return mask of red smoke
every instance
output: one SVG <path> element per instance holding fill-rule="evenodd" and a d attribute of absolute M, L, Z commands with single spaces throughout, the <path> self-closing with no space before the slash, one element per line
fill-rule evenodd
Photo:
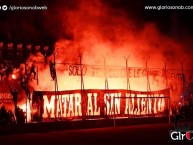
<path fill-rule="evenodd" d="M 104 58 L 106 55 L 106 66 L 120 66 L 125 67 L 125 61 L 123 57 L 127 57 L 130 55 L 128 62 L 128 67 L 145 67 L 146 61 L 148 57 L 148 68 L 155 68 L 164 69 L 164 64 L 163 59 L 167 59 L 167 67 L 172 69 L 174 68 L 181 72 L 181 64 L 178 62 L 187 57 L 183 51 L 183 45 L 168 37 L 161 34 L 154 23 L 146 23 L 139 27 L 137 23 L 126 15 L 122 10 L 114 9 L 100 1 L 100 0 L 84 1 L 79 0 L 73 8 L 66 8 L 62 9 L 59 5 L 57 11 L 59 15 L 54 17 L 56 21 L 62 23 L 58 29 L 63 33 L 71 36 L 71 39 L 59 38 L 55 44 L 56 58 L 56 65 L 59 90 L 80 89 L 80 76 L 76 76 L 74 77 L 68 76 L 68 64 L 80 64 L 80 55 L 83 55 L 82 60 L 82 64 L 97 65 L 104 66 Z M 54 82 L 51 80 L 48 63 L 38 63 L 38 71 L 39 83 L 37 86 L 37 81 L 33 79 L 32 85 L 35 90 L 54 90 Z M 104 78 L 93 78 L 84 76 L 85 84 L 85 89 L 93 88 L 104 89 L 105 84 L 104 82 Z M 126 89 L 125 78 L 121 79 L 109 79 L 109 88 Z M 131 89 L 140 90 L 146 90 L 146 79 L 145 77 L 140 79 L 142 80 L 135 83 L 135 80 L 131 80 Z M 44 56 L 40 53 L 34 56 L 31 55 L 28 61 L 36 60 L 38 62 L 44 62 Z M 163 80 L 159 80 L 159 85 L 150 86 L 154 89 L 161 89 L 165 88 L 165 83 Z M 47 59 L 53 61 L 54 56 L 52 55 Z M 44 14 L 48 17 L 49 17 L 49 14 Z M 60 64 L 58 63 L 68 63 L 66 64 Z"/>

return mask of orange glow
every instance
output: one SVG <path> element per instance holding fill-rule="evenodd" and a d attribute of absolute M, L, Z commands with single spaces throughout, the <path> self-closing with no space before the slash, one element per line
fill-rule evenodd
<path fill-rule="evenodd" d="M 12 78 L 13 80 L 17 79 L 16 75 L 14 74 L 12 74 Z"/>
<path fill-rule="evenodd" d="M 140 28 L 136 28 L 136 24 L 122 13 L 116 12 L 120 17 L 114 17 L 110 8 L 99 1 L 86 2 L 84 1 L 78 1 L 78 6 L 76 10 L 65 11 L 61 10 L 59 19 L 60 19 L 62 23 L 65 22 L 65 28 L 60 28 L 61 32 L 72 34 L 73 38 L 72 40 L 63 38 L 56 40 L 54 52 L 57 50 L 57 54 L 53 54 L 46 59 L 53 61 L 55 57 L 57 77 L 57 82 L 53 81 L 50 75 L 49 63 L 42 63 L 45 59 L 41 53 L 31 54 L 28 59 L 29 63 L 35 61 L 40 63 L 36 64 L 38 68 L 38 80 L 31 79 L 33 80 L 29 83 L 35 91 L 55 91 L 55 83 L 57 83 L 58 89 L 60 91 L 68 90 L 93 89 L 128 89 L 140 91 L 152 91 L 166 88 L 166 81 L 163 71 L 164 67 L 163 58 L 168 57 L 167 65 L 168 87 L 173 87 L 175 93 L 171 94 L 172 101 L 177 99 L 180 92 L 181 82 L 175 78 L 171 77 L 173 73 L 176 74 L 181 73 L 181 66 L 177 63 L 169 62 L 175 60 L 186 56 L 183 52 L 183 45 L 159 32 L 156 25 L 152 23 L 146 23 Z M 165 102 L 155 98 L 154 102 L 158 101 L 157 109 L 151 105 L 151 100 L 147 101 L 143 100 L 143 104 L 149 104 L 147 109 L 156 112 L 165 107 Z M 127 66 L 128 72 L 126 70 L 126 61 L 124 58 L 129 57 Z M 52 105 L 48 105 L 46 109 L 51 111 Z M 82 71 L 83 77 L 81 80 L 81 69 L 80 65 L 82 65 Z M 175 73 L 168 69 L 176 68 Z M 147 88 L 148 80 L 149 79 L 150 90 Z M 150 74 L 148 79 L 147 75 L 148 70 Z M 129 74 L 127 79 L 126 72 Z M 173 54 L 170 56 L 165 54 Z M 142 112 L 140 113 L 144 114 L 147 112 Z M 135 113 L 139 114 L 139 111 Z"/>
<path fill-rule="evenodd" d="M 27 121 L 31 121 L 31 113 L 34 113 L 32 112 L 31 112 L 31 108 L 28 102 L 27 105 Z M 23 104 L 18 107 L 21 108 L 25 115 L 26 113 L 26 104 Z"/>
<path fill-rule="evenodd" d="M 18 106 L 24 111 L 22 112 L 26 112 L 26 104 L 22 104 L 24 105 Z"/>

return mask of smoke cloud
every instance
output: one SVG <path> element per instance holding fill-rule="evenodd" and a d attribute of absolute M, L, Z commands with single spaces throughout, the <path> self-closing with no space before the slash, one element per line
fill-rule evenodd
<path fill-rule="evenodd" d="M 145 67 L 147 60 L 149 68 L 157 68 L 161 69 L 164 68 L 163 58 L 167 63 L 167 67 L 171 69 L 177 69 L 181 70 L 181 62 L 185 60 L 186 63 L 183 69 L 185 69 L 191 66 L 190 59 L 184 48 L 187 44 L 178 41 L 160 32 L 156 23 L 152 22 L 140 23 L 132 16 L 127 14 L 123 9 L 115 8 L 111 5 L 103 0 L 81 1 L 83 0 L 73 0 L 71 1 L 62 1 L 62 4 L 57 1 L 53 5 L 49 11 L 42 12 L 36 19 L 41 22 L 37 27 L 42 31 L 38 32 L 31 24 L 26 24 L 25 27 L 30 30 L 30 34 L 34 36 L 37 34 L 47 40 L 39 39 L 46 43 L 50 40 L 54 41 L 54 49 L 53 53 L 46 62 L 43 54 L 39 53 L 31 55 L 28 59 L 29 63 L 34 61 L 38 62 L 38 81 L 32 79 L 31 86 L 36 90 L 54 90 L 54 83 L 51 79 L 49 69 L 49 60 L 54 61 L 54 54 L 56 59 L 56 64 L 57 74 L 59 78 L 58 83 L 59 90 L 80 89 L 80 77 L 68 77 L 68 68 L 65 64 L 80 64 L 80 56 L 82 56 L 82 64 L 93 65 L 104 65 L 104 59 L 106 59 L 106 66 L 125 66 L 125 61 L 124 57 L 130 56 L 128 60 L 128 67 Z M 133 88 L 140 90 L 145 90 L 146 85 L 142 82 L 137 84 L 130 84 L 136 86 Z M 104 88 L 104 79 L 101 81 L 93 81 L 98 85 L 97 88 Z M 88 82 L 85 87 L 92 86 L 93 82 L 92 78 L 87 78 Z M 115 80 L 114 83 L 118 83 Z"/>

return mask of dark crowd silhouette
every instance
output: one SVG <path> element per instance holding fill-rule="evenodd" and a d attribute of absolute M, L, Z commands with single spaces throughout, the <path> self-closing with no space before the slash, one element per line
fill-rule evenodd
<path fill-rule="evenodd" d="M 0 111 L 0 125 L 14 124 L 18 123 L 16 124 L 24 124 L 25 122 L 25 114 L 22 109 L 17 106 L 15 109 L 15 116 L 14 113 L 10 110 L 7 111 L 5 107 L 6 106 L 1 106 Z"/>
<path fill-rule="evenodd" d="M 193 97 L 191 96 L 192 97 L 184 98 L 179 102 L 176 102 L 171 105 L 172 116 L 177 116 L 175 115 L 181 114 L 187 118 L 185 119 L 188 119 L 192 121 L 193 119 Z"/>

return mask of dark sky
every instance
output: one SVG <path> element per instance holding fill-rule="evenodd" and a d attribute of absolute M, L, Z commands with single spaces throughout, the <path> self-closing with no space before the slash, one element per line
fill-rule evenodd
<path fill-rule="evenodd" d="M 26 43 L 34 43 L 36 44 L 41 43 L 45 44 L 54 43 L 59 37 L 63 37 L 68 39 L 72 39 L 68 34 L 62 33 L 57 28 L 61 27 L 62 23 L 58 20 L 57 15 L 60 9 L 75 9 L 77 5 L 78 0 L 56 0 L 52 1 L 40 0 L 0 0 L 0 5 L 6 4 L 7 5 L 46 5 L 49 9 L 45 11 L 0 11 L 0 40 L 6 41 Z M 157 0 L 101 0 L 108 6 L 118 10 L 124 11 L 127 15 L 129 17 L 136 21 L 137 24 L 142 25 L 148 22 L 154 22 L 158 27 L 161 33 L 167 35 L 176 39 L 182 40 L 193 36 L 193 10 L 159 10 L 161 11 L 153 10 L 144 10 L 144 5 L 191 5 L 191 0 Z"/>

